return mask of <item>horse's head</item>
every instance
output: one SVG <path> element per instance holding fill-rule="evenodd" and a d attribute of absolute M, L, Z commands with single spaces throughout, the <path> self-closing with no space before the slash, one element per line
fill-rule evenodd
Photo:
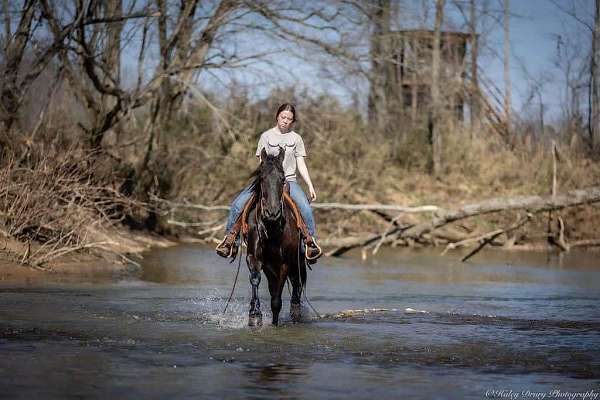
<path fill-rule="evenodd" d="M 285 153 L 284 149 L 280 148 L 278 155 L 268 155 L 264 148 L 261 152 L 261 164 L 259 168 L 257 185 L 260 185 L 260 211 L 262 219 L 267 223 L 275 223 L 281 221 L 283 214 L 283 193 L 285 181 L 285 175 L 283 169 L 283 161 Z"/>

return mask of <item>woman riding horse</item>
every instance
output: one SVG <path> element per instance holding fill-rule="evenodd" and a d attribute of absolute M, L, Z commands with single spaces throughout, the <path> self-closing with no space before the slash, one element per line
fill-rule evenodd
<path fill-rule="evenodd" d="M 284 286 L 288 278 L 292 287 L 290 313 L 292 321 L 298 322 L 301 317 L 301 297 L 306 281 L 306 263 L 302 256 L 301 232 L 298 228 L 299 215 L 287 200 L 285 177 L 283 165 L 285 150 L 281 147 L 277 156 L 267 154 L 264 147 L 261 151 L 261 163 L 253 175 L 254 179 L 250 187 L 256 206 L 247 213 L 248 228 L 246 237 L 247 249 L 247 261 L 250 272 L 250 281 L 252 288 L 248 325 L 253 326 L 262 326 L 262 313 L 258 294 L 262 271 L 267 278 L 271 299 L 272 325 L 278 325 L 282 302 L 281 298 Z"/>
<path fill-rule="evenodd" d="M 302 189 L 296 180 L 296 169 L 298 171 L 308 186 L 311 201 L 315 201 L 317 197 L 305 161 L 306 153 L 304 143 L 300 135 L 293 131 L 292 128 L 297 119 L 295 108 L 292 104 L 284 103 L 278 109 L 276 115 L 276 126 L 262 133 L 259 140 L 256 152 L 256 156 L 261 160 L 261 153 L 263 149 L 270 155 L 278 155 L 280 147 L 286 151 L 283 160 L 283 168 L 290 195 L 296 204 L 307 226 L 309 235 L 305 238 L 306 250 L 306 258 L 314 262 L 321 254 L 321 250 L 316 241 L 316 232 L 313 214 L 308 200 Z M 223 257 L 229 257 L 235 254 L 235 242 L 239 231 L 232 228 L 240 216 L 245 205 L 252 195 L 252 186 L 247 186 L 232 202 L 226 228 L 225 238 L 216 247 L 216 253 Z"/>

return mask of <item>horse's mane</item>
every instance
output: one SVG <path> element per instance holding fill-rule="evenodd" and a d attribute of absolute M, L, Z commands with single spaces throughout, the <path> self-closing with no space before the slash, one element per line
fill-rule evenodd
<path fill-rule="evenodd" d="M 261 182 L 274 168 L 282 175 L 284 175 L 283 167 L 279 161 L 278 163 L 278 157 L 273 155 L 267 155 L 261 162 L 257 168 L 251 173 L 249 177 L 250 185 L 250 189 L 259 199 L 260 195 Z"/>

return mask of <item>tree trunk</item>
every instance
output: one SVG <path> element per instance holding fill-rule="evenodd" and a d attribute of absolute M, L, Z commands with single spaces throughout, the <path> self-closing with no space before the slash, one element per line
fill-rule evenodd
<path fill-rule="evenodd" d="M 471 110 L 471 137 L 477 136 L 480 129 L 481 116 L 480 111 L 480 97 L 478 77 L 478 46 L 479 46 L 477 34 L 477 13 L 475 4 L 475 0 L 470 0 L 470 14 L 469 31 L 471 38 L 471 83 L 472 87 L 471 94 L 471 102 L 470 106 Z"/>
<path fill-rule="evenodd" d="M 381 133 L 385 130 L 387 118 L 386 77 L 386 58 L 390 56 L 386 52 L 387 45 L 385 45 L 390 28 L 390 0 L 378 0 L 373 7 L 374 11 L 372 12 L 373 30 L 371 36 L 370 51 L 371 65 L 370 92 L 368 102 L 368 114 L 370 123 L 377 131 Z"/>
<path fill-rule="evenodd" d="M 442 167 L 442 160 L 441 155 L 442 151 L 441 122 L 442 106 L 441 102 L 439 77 L 441 57 L 441 33 L 445 0 L 436 0 L 436 10 L 433 42 L 432 63 L 431 92 L 432 108 L 430 125 L 432 152 L 432 160 L 433 174 L 439 177 Z"/>
<path fill-rule="evenodd" d="M 103 84 L 108 85 L 121 86 L 120 71 L 121 73 L 121 36 L 124 23 L 122 22 L 113 22 L 106 24 L 107 36 L 103 57 L 103 61 L 106 66 L 106 73 L 103 77 Z M 102 13 L 105 18 L 120 18 L 123 14 L 123 7 L 122 0 L 107 0 L 103 5 Z M 110 114 L 120 100 L 111 95 L 101 94 L 101 105 L 102 109 L 100 115 L 102 116 Z M 96 126 L 92 134 L 92 148 L 96 149 L 101 147 L 101 142 L 106 130 L 102 125 L 101 121 L 97 121 Z"/>
<path fill-rule="evenodd" d="M 175 59 L 174 62 L 177 65 L 184 65 L 189 57 L 192 47 L 192 37 L 194 26 L 194 18 L 196 11 L 197 5 L 195 1 L 191 2 L 187 0 L 182 0 L 180 6 L 181 30 L 176 45 Z M 174 85 L 172 97 L 167 113 L 167 118 L 170 120 L 173 115 L 173 110 L 181 110 L 184 98 L 184 94 L 188 89 L 186 82 L 176 82 Z M 191 7 L 190 9 L 186 9 L 186 7 Z"/>
<path fill-rule="evenodd" d="M 504 96 L 504 105 L 506 122 L 507 138 L 508 140 L 512 131 L 512 87 L 510 77 L 510 48 L 509 25 L 510 0 L 504 0 L 504 77 L 504 83 L 505 87 Z"/>
<path fill-rule="evenodd" d="M 19 72 L 24 55 L 26 46 L 29 41 L 31 28 L 35 10 L 36 0 L 28 0 L 24 2 L 21 12 L 21 17 L 13 36 L 10 35 L 10 26 L 5 26 L 4 29 L 6 37 L 4 38 L 5 60 L 4 68 L 2 68 L 2 84 L 0 87 L 0 120 L 6 133 L 10 130 L 18 117 L 18 113 L 22 100 L 22 92 L 19 86 Z M 4 23 L 10 23 L 10 15 L 4 15 Z M 8 4 L 4 2 L 4 8 L 8 13 Z"/>
<path fill-rule="evenodd" d="M 597 144 L 600 119 L 600 101 L 599 84 L 598 80 L 600 72 L 600 53 L 599 49 L 600 33 L 600 0 L 595 0 L 595 12 L 594 27 L 592 35 L 592 45 L 590 61 L 591 61 L 590 72 L 590 97 L 589 101 L 588 126 L 590 145 L 591 149 L 593 150 Z"/>

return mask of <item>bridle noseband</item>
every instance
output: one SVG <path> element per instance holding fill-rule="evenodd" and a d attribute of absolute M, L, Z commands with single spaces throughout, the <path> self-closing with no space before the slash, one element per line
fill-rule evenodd
<path fill-rule="evenodd" d="M 268 238 L 267 230 L 263 222 L 265 218 L 264 211 L 266 208 L 264 204 L 264 200 L 262 186 L 259 199 L 257 206 L 259 208 L 255 214 L 256 218 L 256 223 L 258 228 L 259 235 L 263 232 L 266 238 Z M 284 212 L 284 194 L 289 187 L 287 181 L 283 184 L 282 196 L 281 194 L 279 205 L 280 203 L 281 220 L 283 220 Z M 260 220 L 258 219 L 260 215 Z"/>

